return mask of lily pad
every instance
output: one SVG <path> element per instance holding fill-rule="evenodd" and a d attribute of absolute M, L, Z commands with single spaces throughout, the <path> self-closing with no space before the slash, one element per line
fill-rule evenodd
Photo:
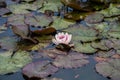
<path fill-rule="evenodd" d="M 91 46 L 96 49 L 105 50 L 109 50 L 109 49 L 106 45 L 107 43 L 111 43 L 110 42 L 109 40 L 102 40 L 99 42 L 92 42 Z"/>
<path fill-rule="evenodd" d="M 48 76 L 53 74 L 58 71 L 58 68 L 50 64 L 52 63 L 49 61 L 37 61 L 39 62 L 34 62 L 29 64 L 24 67 L 22 71 L 23 75 L 27 76 L 29 78 L 34 78 L 32 77 L 40 78 L 44 78 Z"/>
<path fill-rule="evenodd" d="M 85 18 L 85 21 L 90 24 L 93 23 L 91 24 L 95 23 L 93 24 L 97 23 L 102 22 L 102 21 L 104 18 L 104 16 L 102 14 L 98 13 L 94 13 L 89 15 Z"/>
<path fill-rule="evenodd" d="M 96 64 L 96 70 L 97 72 L 105 77 L 111 78 L 111 80 L 120 80 L 120 67 L 119 69 L 120 65 L 120 59 L 111 59 L 105 62 L 103 62 Z"/>
<path fill-rule="evenodd" d="M 30 13 L 29 9 L 30 10 L 36 10 L 36 6 L 34 5 L 32 5 L 27 3 L 23 3 L 21 4 L 14 4 L 8 5 L 8 7 L 12 13 L 17 14 L 23 14 Z"/>
<path fill-rule="evenodd" d="M 45 10 L 52 10 L 50 11 L 58 12 L 60 10 L 63 5 L 61 2 L 61 0 L 46 0 L 46 1 L 43 5 L 43 7 L 37 12 L 43 12 L 44 14 Z"/>
<path fill-rule="evenodd" d="M 117 6 L 117 5 L 111 3 L 109 7 L 109 8 L 106 9 L 99 12 L 101 13 L 106 17 L 111 17 L 120 15 L 120 10 Z"/>
<path fill-rule="evenodd" d="M 12 52 L 8 51 L 6 52 L 5 52 L 1 54 L 0 55 L 0 66 L 1 64 L 0 69 L 0 74 L 5 74 L 15 72 L 19 70 L 21 69 L 19 68 L 21 68 L 27 64 L 31 61 L 30 54 L 29 56 L 28 52 L 24 51 L 20 51 L 16 52 L 11 58 Z"/>
<path fill-rule="evenodd" d="M 42 16 L 38 15 L 34 15 L 36 16 L 32 16 L 26 17 L 25 22 L 27 24 L 38 27 L 38 26 L 45 27 L 43 26 L 48 26 L 53 22 L 53 18 L 51 17 L 49 17 L 45 15 L 40 15 Z"/>
<path fill-rule="evenodd" d="M 2 49 L 11 50 L 12 50 L 16 49 L 17 43 L 17 39 L 13 37 L 4 37 L 0 39 L 0 45 Z"/>
<path fill-rule="evenodd" d="M 97 54 L 98 57 L 107 58 L 112 57 L 115 53 L 116 55 L 116 51 L 113 49 L 112 49 L 108 51 L 99 51 Z"/>
<path fill-rule="evenodd" d="M 75 52 L 71 52 L 71 53 L 65 56 L 66 55 L 62 56 L 63 55 L 59 56 L 56 57 L 54 62 L 53 63 L 55 66 L 63 68 L 75 68 L 82 67 L 84 65 L 88 64 L 89 62 L 87 59 L 88 57 L 82 54 L 77 53 Z"/>
<path fill-rule="evenodd" d="M 79 25 L 73 25 L 73 26 L 69 28 L 64 30 L 65 31 L 66 31 L 72 34 L 73 36 L 73 40 L 75 41 L 79 41 L 77 42 L 81 41 L 86 42 L 93 41 L 99 38 L 97 37 L 98 33 L 95 29 L 86 27 L 87 26 Z"/>
<path fill-rule="evenodd" d="M 36 50 L 41 49 L 47 47 L 50 43 L 52 38 L 49 34 L 49 36 L 45 36 L 33 37 L 38 41 L 40 42 L 37 44 L 32 44 L 27 42 L 29 41 L 25 42 L 27 41 L 22 41 L 18 43 L 18 46 L 20 50 Z"/>
<path fill-rule="evenodd" d="M 21 14 L 17 14 L 15 15 L 11 15 L 8 17 L 8 21 L 7 24 L 10 25 L 25 25 L 24 20 L 24 18 L 25 16 Z"/>
<path fill-rule="evenodd" d="M 39 30 L 34 30 L 32 33 L 36 35 L 47 35 L 52 34 L 56 32 L 56 29 L 52 27 L 49 27 L 41 30 L 37 29 Z"/>
<path fill-rule="evenodd" d="M 55 28 L 57 30 L 67 28 L 71 25 L 75 24 L 75 21 L 71 21 L 58 17 L 54 17 L 54 21 L 52 25 L 51 26 Z"/>
<path fill-rule="evenodd" d="M 63 55 L 67 55 L 69 53 L 62 51 L 61 51 L 57 49 L 53 48 L 55 49 L 49 49 L 41 50 L 40 48 L 38 55 L 40 55 L 44 57 L 48 57 L 55 58 L 58 56 Z"/>
<path fill-rule="evenodd" d="M 74 42 L 75 46 L 74 50 L 82 53 L 92 54 L 96 52 L 98 50 L 94 48 L 91 46 L 91 43 L 83 43 L 83 44 L 79 42 Z"/>
<path fill-rule="evenodd" d="M 84 12 L 75 11 L 67 13 L 64 15 L 65 18 L 75 20 L 75 21 L 79 20 L 83 20 L 86 16 L 90 14 L 89 12 Z"/>

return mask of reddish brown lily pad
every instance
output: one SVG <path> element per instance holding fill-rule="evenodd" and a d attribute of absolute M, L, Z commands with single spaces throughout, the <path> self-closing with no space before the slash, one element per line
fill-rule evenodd
<path fill-rule="evenodd" d="M 58 70 L 59 69 L 54 66 L 50 64 L 52 63 L 49 61 L 40 61 L 38 62 L 34 62 L 29 64 L 24 67 L 22 71 L 23 75 L 27 76 L 29 78 L 34 78 L 32 77 L 40 78 L 44 78 L 48 76 L 53 74 L 58 71 Z"/>
<path fill-rule="evenodd" d="M 54 62 L 53 63 L 55 66 L 63 68 L 75 68 L 82 67 L 84 65 L 89 63 L 89 61 L 87 59 L 88 57 L 82 54 L 77 53 L 75 52 L 71 52 L 71 53 L 65 56 L 66 55 L 62 56 L 63 55 L 59 56 L 56 57 Z"/>

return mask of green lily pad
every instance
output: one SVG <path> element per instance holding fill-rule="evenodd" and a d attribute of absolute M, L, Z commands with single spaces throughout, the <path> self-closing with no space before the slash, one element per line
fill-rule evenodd
<path fill-rule="evenodd" d="M 112 80 L 120 80 L 120 67 L 119 69 L 120 65 L 120 59 L 109 59 L 109 60 L 105 62 L 101 62 L 97 64 L 96 65 L 96 70 L 97 72 L 105 77 L 107 77 L 111 79 Z"/>
<path fill-rule="evenodd" d="M 46 0 L 46 1 L 43 5 L 43 7 L 39 10 L 37 11 L 39 12 L 43 12 L 44 14 L 45 10 L 50 10 L 56 12 L 58 12 L 61 8 L 63 5 L 61 2 L 61 0 Z"/>
<path fill-rule="evenodd" d="M 120 15 L 120 10 L 117 6 L 117 5 L 111 3 L 109 7 L 109 8 L 106 9 L 99 12 L 102 13 L 105 17 L 109 17 L 116 16 Z"/>
<path fill-rule="evenodd" d="M 82 53 L 92 54 L 96 52 L 98 50 L 94 48 L 91 46 L 91 43 L 85 43 L 81 44 L 83 43 L 74 42 L 75 46 L 74 50 Z"/>
<path fill-rule="evenodd" d="M 8 7 L 12 13 L 17 14 L 23 14 L 30 13 L 29 9 L 30 10 L 36 10 L 38 8 L 34 5 L 32 5 L 27 3 L 23 3 L 21 4 L 14 4 L 8 5 Z"/>
<path fill-rule="evenodd" d="M 91 46 L 96 49 L 105 50 L 109 50 L 109 49 L 106 45 L 107 42 L 108 44 L 109 40 L 102 40 L 99 42 L 92 42 Z"/>
<path fill-rule="evenodd" d="M 71 25 L 76 23 L 74 22 L 76 21 L 71 21 L 58 17 L 54 17 L 54 21 L 52 25 L 51 26 L 55 28 L 57 30 L 67 28 Z"/>
<path fill-rule="evenodd" d="M 5 74 L 15 72 L 19 70 L 21 68 L 27 64 L 31 61 L 30 54 L 29 56 L 28 52 L 23 51 L 19 51 L 14 54 L 12 58 L 11 56 L 12 52 L 8 51 L 8 52 L 1 53 L 0 56 L 0 66 L 1 64 L 0 69 L 0 74 Z"/>
<path fill-rule="evenodd" d="M 49 26 L 53 21 L 53 18 L 51 17 L 49 17 L 45 15 L 40 15 L 42 16 L 38 15 L 34 15 L 36 16 L 30 16 L 26 17 L 25 22 L 25 23 L 30 25 L 38 27 L 36 26 L 43 26 L 41 27 L 45 26 Z"/>
<path fill-rule="evenodd" d="M 95 29 L 86 27 L 87 26 L 79 25 L 72 25 L 74 26 L 67 29 L 63 30 L 66 31 L 72 34 L 73 36 L 73 41 L 81 41 L 86 42 L 93 41 L 99 38 L 97 37 L 98 33 Z"/>

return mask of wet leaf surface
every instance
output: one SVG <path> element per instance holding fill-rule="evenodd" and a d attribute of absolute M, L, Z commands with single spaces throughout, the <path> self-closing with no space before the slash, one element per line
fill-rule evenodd
<path fill-rule="evenodd" d="M 38 12 L 43 12 L 44 14 L 45 10 L 51 10 L 55 12 L 59 12 L 59 11 L 63 5 L 60 0 L 55 1 L 57 0 L 46 0 L 46 1 L 43 5 L 43 9 L 42 7 L 39 11 L 38 9 Z"/>
<path fill-rule="evenodd" d="M 47 15 L 43 15 L 39 16 L 41 15 L 37 15 L 35 16 L 30 16 L 26 17 L 25 22 L 27 24 L 38 27 L 39 26 L 43 27 L 46 26 L 46 27 L 50 25 L 53 21 L 53 18 L 51 17 L 45 16 Z"/>
<path fill-rule="evenodd" d="M 98 49 L 93 48 L 91 45 L 91 43 L 83 43 L 83 44 L 78 42 L 74 42 L 75 46 L 75 48 L 73 50 L 84 53 L 91 54 L 95 53 L 97 50 Z"/>
<path fill-rule="evenodd" d="M 116 5 L 111 3 L 109 7 L 109 8 L 106 9 L 101 11 L 100 13 L 102 13 L 105 17 L 109 17 L 116 16 L 120 15 L 119 12 L 120 14 L 120 9 L 116 7 Z"/>
<path fill-rule="evenodd" d="M 73 40 L 76 41 L 81 41 L 86 42 L 93 41 L 99 38 L 97 36 L 98 33 L 95 29 L 86 27 L 87 26 L 79 25 L 73 25 L 73 26 L 63 31 L 66 31 L 72 34 L 73 36 Z"/>
<path fill-rule="evenodd" d="M 47 49 L 43 50 L 40 49 L 38 54 L 36 54 L 44 57 L 48 57 L 55 58 L 58 56 L 63 55 L 64 56 L 68 54 L 67 52 L 61 51 L 57 49 L 53 48 L 54 49 L 49 49 L 45 50 Z"/>
<path fill-rule="evenodd" d="M 96 68 L 97 72 L 105 77 L 111 78 L 113 80 L 119 80 L 120 78 L 120 68 L 119 70 L 120 64 L 120 59 L 109 59 L 108 61 L 104 62 L 103 62 L 96 64 Z"/>
<path fill-rule="evenodd" d="M 2 55 L 0 52 L 0 66 L 1 64 L 0 69 L 0 74 L 5 74 L 15 72 L 17 72 L 19 69 L 20 71 L 20 67 L 21 68 L 27 64 L 31 61 L 30 54 L 29 56 L 28 52 L 24 51 L 19 51 L 15 53 L 12 57 L 10 56 L 14 53 L 11 51 L 5 51 L 7 52 L 2 52 Z"/>
<path fill-rule="evenodd" d="M 56 57 L 54 62 L 53 63 L 55 66 L 63 68 L 76 68 L 80 67 L 89 63 L 88 59 L 87 61 L 88 57 L 82 54 L 76 53 L 77 52 L 72 52 L 70 53 L 69 54 L 65 56 L 66 55 L 62 56 L 64 55 L 58 56 Z"/>
<path fill-rule="evenodd" d="M 90 23 L 94 24 L 92 23 L 97 23 L 102 22 L 102 21 L 104 17 L 102 14 L 98 13 L 94 13 L 92 14 L 87 16 L 85 19 L 86 22 L 92 24 Z"/>
<path fill-rule="evenodd" d="M 16 48 L 17 44 L 17 39 L 14 37 L 5 37 L 0 39 L 0 43 L 1 49 L 12 50 L 16 49 L 17 47 Z"/>
<path fill-rule="evenodd" d="M 54 21 L 52 25 L 50 26 L 53 27 L 57 30 L 67 28 L 71 25 L 75 24 L 75 21 L 71 21 L 63 19 L 59 17 L 54 17 Z"/>
<path fill-rule="evenodd" d="M 34 62 L 29 64 L 24 67 L 22 71 L 23 75 L 27 76 L 29 78 L 35 77 L 38 78 L 43 78 L 47 76 L 51 75 L 58 71 L 58 67 L 57 69 L 56 67 L 52 65 L 50 61 L 37 61 L 39 62 Z"/>

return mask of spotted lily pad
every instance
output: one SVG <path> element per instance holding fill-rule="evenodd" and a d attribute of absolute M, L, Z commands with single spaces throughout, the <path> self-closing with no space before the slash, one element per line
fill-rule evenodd
<path fill-rule="evenodd" d="M 86 27 L 87 26 L 79 25 L 73 25 L 73 26 L 63 31 L 66 31 L 72 34 L 73 36 L 73 40 L 76 41 L 81 41 L 86 42 L 93 41 L 99 38 L 97 36 L 98 33 L 95 29 Z"/>
<path fill-rule="evenodd" d="M 38 15 L 34 15 L 36 16 L 30 16 L 26 17 L 25 22 L 25 23 L 30 25 L 38 27 L 36 26 L 43 26 L 41 27 L 45 26 L 49 26 L 53 21 L 53 18 L 51 17 L 49 17 L 45 15 L 40 15 L 42 16 Z"/>
<path fill-rule="evenodd" d="M 55 12 L 58 12 L 63 5 L 62 6 L 61 0 L 46 0 L 46 1 L 43 5 L 43 7 L 38 11 L 41 12 L 45 12 L 45 10 L 51 10 Z"/>
<path fill-rule="evenodd" d="M 30 55 L 27 53 L 29 52 L 21 51 L 16 52 L 11 58 L 12 52 L 8 51 L 6 52 L 3 53 L 3 51 L 1 55 L 0 53 L 0 66 L 1 64 L 0 69 L 0 74 L 5 74 L 15 72 L 19 70 L 21 68 L 27 64 L 31 61 Z"/>
<path fill-rule="evenodd" d="M 34 62 L 29 64 L 24 67 L 22 71 L 23 75 L 27 76 L 29 78 L 34 78 L 32 77 L 40 78 L 44 78 L 55 73 L 57 70 L 58 72 L 58 68 L 54 67 L 56 66 L 51 65 L 51 62 L 49 61 L 37 61 L 39 62 Z"/>
<path fill-rule="evenodd" d="M 55 66 L 63 68 L 77 68 L 82 66 L 90 62 L 87 60 L 88 57 L 82 54 L 76 53 L 77 52 L 73 52 L 69 54 L 65 56 L 66 55 L 62 56 L 58 56 L 56 57 L 54 62 L 53 63 Z"/>
<path fill-rule="evenodd" d="M 109 59 L 109 60 L 105 62 L 101 62 L 97 64 L 96 65 L 96 70 L 97 72 L 105 77 L 107 77 L 111 79 L 112 80 L 120 80 L 120 67 L 119 69 L 120 65 L 120 59 Z"/>
<path fill-rule="evenodd" d="M 52 25 L 50 25 L 56 29 L 56 30 L 61 29 L 67 28 L 68 27 L 73 24 L 75 24 L 75 21 L 71 21 L 58 17 L 54 17 L 54 21 Z"/>

